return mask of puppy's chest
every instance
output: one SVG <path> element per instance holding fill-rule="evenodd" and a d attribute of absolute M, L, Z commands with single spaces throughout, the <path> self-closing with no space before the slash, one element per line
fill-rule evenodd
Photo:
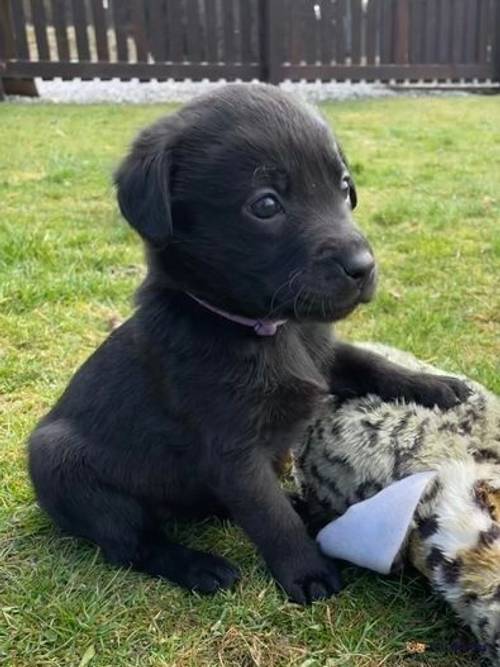
<path fill-rule="evenodd" d="M 255 421 L 261 431 L 268 432 L 281 431 L 291 429 L 311 418 L 320 401 L 327 391 L 326 381 L 322 373 L 313 359 L 304 348 L 296 346 L 286 354 L 277 355 L 270 360 L 264 360 L 263 367 L 260 377 L 260 382 L 256 382 L 253 394 L 253 409 L 255 416 Z"/>
<path fill-rule="evenodd" d="M 257 394 L 253 407 L 257 423 L 260 429 L 273 431 L 291 428 L 296 424 L 310 419 L 321 398 L 322 393 L 315 384 L 311 384 L 296 378 L 290 378 L 290 381 L 279 385 L 272 389 Z"/>

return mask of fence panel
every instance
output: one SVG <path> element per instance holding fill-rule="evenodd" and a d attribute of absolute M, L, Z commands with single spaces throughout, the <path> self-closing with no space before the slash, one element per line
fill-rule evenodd
<path fill-rule="evenodd" d="M 280 78 L 301 79 L 317 79 L 384 81 L 412 81 L 425 80 L 443 82 L 499 79 L 499 65 L 495 65 L 495 44 L 500 41 L 500 29 L 495 21 L 495 12 L 500 13 L 500 1 L 494 0 L 362 0 L 327 0 L 318 3 L 306 2 L 294 2 L 290 14 L 293 35 L 288 54 L 279 67 Z M 302 6 L 302 25 L 306 24 L 303 15 L 305 10 L 316 14 L 316 18 L 321 24 L 321 61 L 313 65 L 302 56 L 303 38 L 295 25 L 298 6 Z M 334 54 L 330 49 L 332 36 L 334 41 Z M 489 25 L 497 25 L 495 30 L 488 30 Z M 329 13 L 333 12 L 333 30 Z M 315 7 L 320 7 L 319 17 Z"/>
<path fill-rule="evenodd" d="M 500 0 L 0 0 L 0 71 L 5 79 L 96 77 L 146 80 L 153 78 L 263 79 L 275 82 L 286 79 L 413 81 L 417 80 L 458 81 L 500 79 Z"/>

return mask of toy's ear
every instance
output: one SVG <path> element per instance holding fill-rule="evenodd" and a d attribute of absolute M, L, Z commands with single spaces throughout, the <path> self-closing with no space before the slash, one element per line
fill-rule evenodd
<path fill-rule="evenodd" d="M 117 197 L 121 213 L 143 238 L 155 247 L 160 248 L 165 246 L 172 234 L 173 229 L 171 207 L 171 191 L 172 153 L 170 142 L 167 142 L 165 134 L 156 126 L 142 132 L 134 143 L 129 154 L 120 165 L 115 175 L 115 184 L 117 188 Z"/>

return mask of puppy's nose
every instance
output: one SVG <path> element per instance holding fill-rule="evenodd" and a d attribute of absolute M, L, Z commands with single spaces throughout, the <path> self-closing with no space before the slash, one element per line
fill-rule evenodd
<path fill-rule="evenodd" d="M 342 258 L 341 263 L 342 267 L 347 275 L 358 282 L 364 282 L 372 272 L 375 266 L 375 261 L 373 255 L 367 249 L 360 249 L 345 257 Z"/>

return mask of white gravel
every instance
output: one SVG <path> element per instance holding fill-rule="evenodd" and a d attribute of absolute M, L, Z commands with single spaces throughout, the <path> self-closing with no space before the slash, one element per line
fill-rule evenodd
<path fill-rule="evenodd" d="M 225 84 L 225 81 L 215 82 L 204 81 L 196 82 L 188 80 L 179 82 L 171 80 L 164 82 L 153 81 L 141 83 L 137 80 L 125 81 L 116 80 L 106 81 L 95 80 L 83 81 L 76 79 L 69 81 L 56 80 L 48 81 L 35 79 L 40 96 L 36 98 L 9 96 L 8 100 L 30 104 L 44 102 L 89 104 L 93 103 L 138 104 L 176 102 L 184 102 L 196 95 Z M 299 94 L 312 102 L 328 100 L 342 100 L 394 96 L 402 94 L 418 95 L 443 93 L 427 90 L 409 90 L 402 93 L 382 84 L 365 83 L 305 82 L 286 82 L 280 84 L 282 88 Z M 454 89 L 445 93 L 463 95 L 468 93 Z"/>

